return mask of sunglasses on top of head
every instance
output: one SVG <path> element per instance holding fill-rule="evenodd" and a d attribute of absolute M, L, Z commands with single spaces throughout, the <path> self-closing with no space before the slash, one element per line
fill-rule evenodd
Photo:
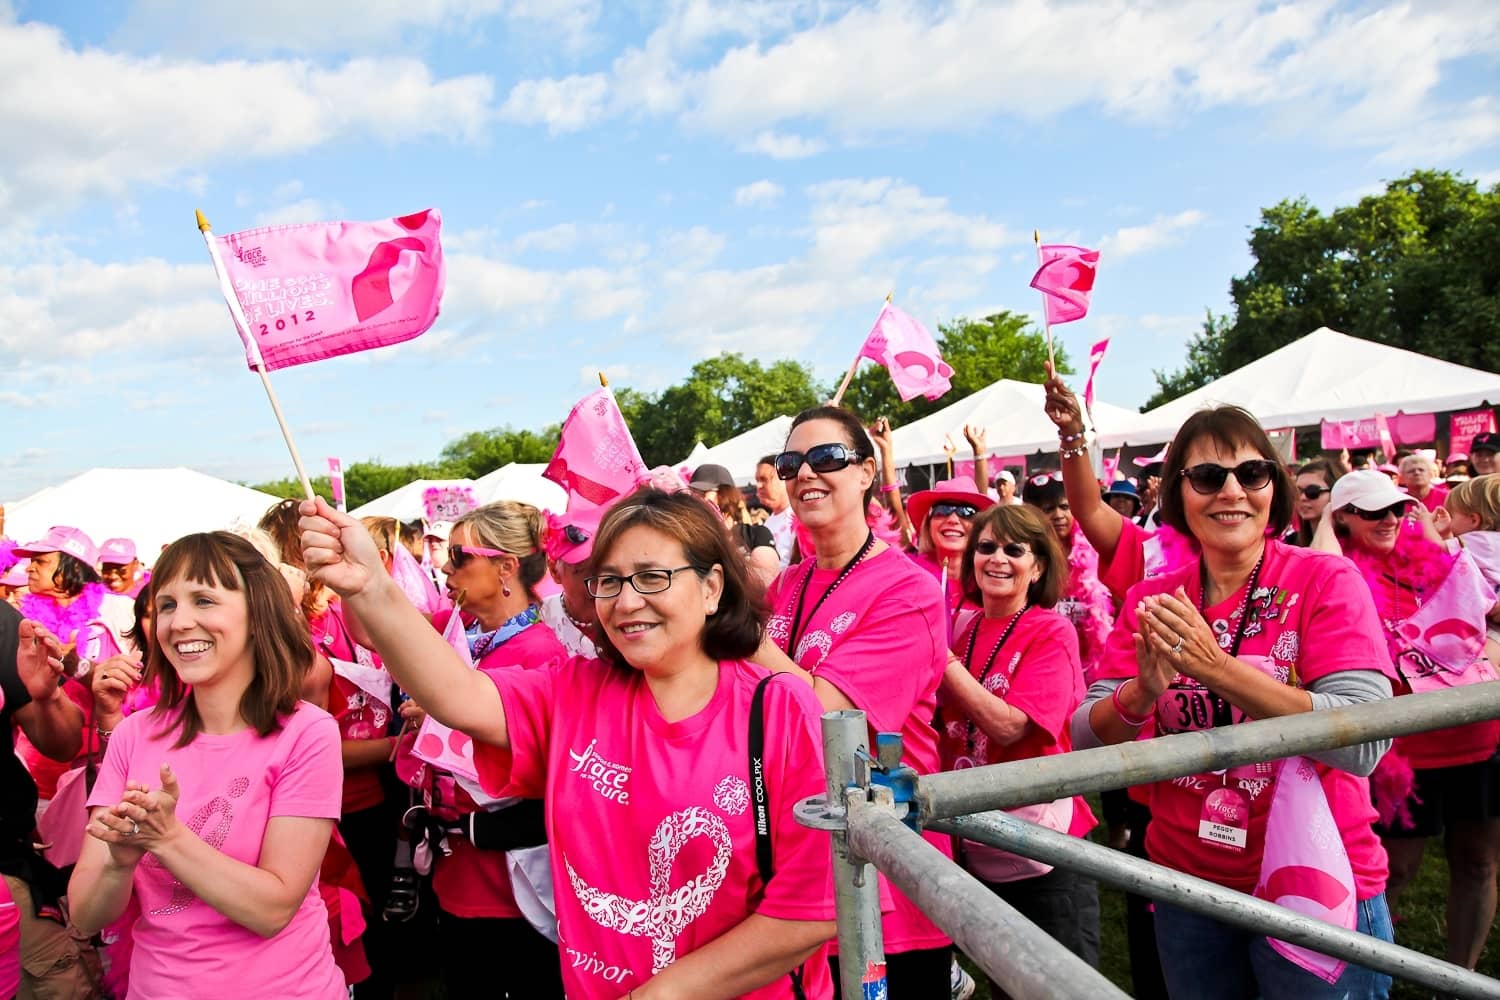
<path fill-rule="evenodd" d="M 1002 552 L 1009 558 L 1020 558 L 1027 554 L 1030 550 L 1028 546 L 1022 543 L 1014 542 L 1001 543 L 992 539 L 983 539 L 975 542 L 975 552 L 980 555 L 991 556 L 998 552 Z"/>
<path fill-rule="evenodd" d="M 814 446 L 805 452 L 785 450 L 774 457 L 773 465 L 778 478 L 784 480 L 794 480 L 805 462 L 814 473 L 821 474 L 835 472 L 863 460 L 865 456 L 859 451 L 838 441 Z"/>
<path fill-rule="evenodd" d="M 508 554 L 501 550 L 469 544 L 449 545 L 447 552 L 449 559 L 455 569 L 461 569 L 472 559 L 478 557 L 498 557 Z"/>
<path fill-rule="evenodd" d="M 1348 504 L 1344 509 L 1345 513 L 1356 515 L 1362 520 L 1370 522 L 1378 522 L 1384 520 L 1387 515 L 1392 515 L 1399 519 L 1404 516 L 1410 505 L 1410 501 L 1399 501 L 1388 506 L 1374 511 L 1364 510 Z"/>
<path fill-rule="evenodd" d="M 969 520 L 976 516 L 979 508 L 971 504 L 952 502 L 935 502 L 930 509 L 930 517 L 940 519 L 956 514 L 960 519 Z"/>
<path fill-rule="evenodd" d="M 1180 474 L 1198 494 L 1211 495 L 1222 489 L 1232 472 L 1241 488 L 1251 491 L 1263 489 L 1271 482 L 1277 463 L 1263 459 L 1244 461 L 1231 468 L 1215 463 L 1204 463 L 1186 468 Z"/>
<path fill-rule="evenodd" d="M 1322 496 L 1331 492 L 1331 488 L 1321 485 L 1309 485 L 1298 488 L 1302 497 L 1309 500 L 1317 500 Z"/>

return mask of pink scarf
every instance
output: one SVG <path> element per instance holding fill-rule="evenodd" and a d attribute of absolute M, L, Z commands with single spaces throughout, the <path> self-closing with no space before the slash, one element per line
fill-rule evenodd
<path fill-rule="evenodd" d="M 29 593 L 22 598 L 20 608 L 23 617 L 38 622 L 44 626 L 65 645 L 72 645 L 79 629 L 96 619 L 108 590 L 100 583 L 91 583 L 86 585 L 78 596 L 66 606 L 60 605 L 53 597 Z"/>
<path fill-rule="evenodd" d="M 1075 520 L 1071 536 L 1071 547 L 1068 554 L 1069 576 L 1064 595 L 1084 607 L 1083 619 L 1075 623 L 1080 643 L 1080 655 L 1085 682 L 1091 681 L 1103 657 L 1106 643 L 1114 625 L 1113 602 L 1109 589 L 1100 582 L 1098 567 L 1099 555 L 1087 540 Z"/>

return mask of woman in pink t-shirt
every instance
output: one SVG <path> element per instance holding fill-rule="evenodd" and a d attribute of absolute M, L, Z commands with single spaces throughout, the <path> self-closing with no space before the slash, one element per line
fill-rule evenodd
<path fill-rule="evenodd" d="M 994 505 L 994 500 L 979 491 L 972 477 L 961 476 L 938 482 L 932 489 L 915 492 L 907 501 L 907 514 L 917 528 L 913 560 L 944 585 L 946 609 L 951 623 L 965 607 L 974 610 L 977 606 L 967 599 L 960 575 L 960 568 L 971 534 L 971 523 L 978 514 Z"/>
<path fill-rule="evenodd" d="M 395 677 L 436 719 L 473 736 L 481 789 L 488 795 L 545 796 L 564 986 L 573 1000 L 646 1000 L 653 995 L 791 1000 L 795 969 L 810 1000 L 831 1000 L 832 988 L 823 949 L 835 930 L 828 838 L 795 822 L 794 805 L 822 788 L 817 702 L 804 682 L 788 678 L 765 684 L 760 767 L 750 767 L 751 707 L 768 671 L 751 662 L 762 635 L 763 604 L 740 555 L 713 510 L 693 496 L 647 488 L 620 500 L 605 516 L 595 538 L 588 585 L 599 620 L 600 659 L 562 658 L 524 670 L 468 671 L 381 572 L 368 536 L 358 524 L 321 501 L 304 506 L 304 552 L 316 575 L 345 596 Z M 760 870 L 751 789 L 761 777 L 769 803 L 770 873 Z M 494 982 L 504 983 L 509 955 L 492 954 Z"/>
<path fill-rule="evenodd" d="M 937 689 L 947 663 L 949 626 L 943 593 L 934 577 L 878 537 L 864 517 L 875 488 L 876 467 L 870 440 L 857 418 L 844 408 L 825 406 L 806 410 L 795 418 L 784 450 L 775 459 L 776 474 L 787 482 L 791 504 L 800 524 L 812 535 L 815 556 L 784 570 L 769 592 L 772 613 L 760 662 L 808 675 L 824 710 L 857 709 L 865 712 L 871 733 L 898 730 L 903 738 L 905 762 L 923 775 L 940 769 L 934 718 Z M 933 997 L 947 995 L 953 970 L 951 940 L 903 894 L 892 889 L 896 909 L 882 918 L 889 987 L 892 996 Z M 930 832 L 924 835 L 935 848 L 951 857 L 951 837 Z"/>
<path fill-rule="evenodd" d="M 246 540 L 225 532 L 186 535 L 158 558 L 152 595 L 155 636 L 147 677 L 160 680 L 161 700 L 154 709 L 127 716 L 115 727 L 91 797 L 88 835 L 68 890 L 74 922 L 84 933 L 95 933 L 137 904 L 129 995 L 132 999 L 265 996 L 334 1000 L 348 995 L 331 951 L 326 912 L 314 883 L 339 811 L 341 775 L 337 726 L 325 712 L 297 699 L 313 649 L 279 573 Z"/>
<path fill-rule="evenodd" d="M 970 598 L 982 604 L 982 611 L 961 618 L 942 685 L 943 764 L 952 769 L 1066 753 L 1072 746 L 1067 722 L 1085 694 L 1076 633 L 1068 619 L 1054 610 L 1069 571 L 1053 530 L 1030 505 L 1002 505 L 986 511 L 976 519 L 962 565 L 962 581 Z M 1093 966 L 1098 965 L 1100 922 L 1097 888 L 1093 880 L 985 845 L 964 841 L 961 862 L 998 895 Z M 1083 798 L 1074 796 L 1014 811 L 1019 815 L 1059 831 L 1084 836 L 1096 823 Z M 991 983 L 991 994 L 999 996 L 999 986 Z"/>
<path fill-rule="evenodd" d="M 1161 508 L 1163 522 L 1197 541 L 1201 559 L 1131 587 L 1098 677 L 1072 722 L 1075 747 L 1133 741 L 1148 721 L 1162 734 L 1199 730 L 1390 697 L 1379 626 L 1368 592 L 1352 565 L 1338 557 L 1284 545 L 1272 538 L 1290 523 L 1293 487 L 1268 437 L 1250 414 L 1234 406 L 1197 411 L 1183 424 L 1163 466 Z M 1151 785 L 1151 821 L 1145 845 L 1151 860 L 1247 893 L 1259 883 L 1277 767 L 1273 764 L 1254 764 Z M 1157 947 L 1172 998 L 1281 996 L 1359 998 L 1384 997 L 1390 978 L 1351 964 L 1333 985 L 1286 958 L 1261 938 L 1160 901 L 1155 908 Z M 1387 874 L 1386 855 L 1374 833 L 1367 779 L 1387 744 L 1375 743 L 1312 754 L 1351 872 L 1357 929 L 1389 941 L 1392 931 L 1383 893 Z"/>
<path fill-rule="evenodd" d="M 1441 833 L 1449 866 L 1447 960 L 1473 969 L 1485 945 L 1495 910 L 1496 873 L 1500 863 L 1500 721 L 1488 721 L 1400 737 L 1382 772 L 1405 777 L 1411 796 L 1404 802 L 1380 803 L 1387 822 L 1378 827 L 1390 858 L 1390 895 L 1394 901 L 1418 872 L 1428 839 Z M 1445 656 L 1446 648 L 1423 641 L 1422 628 L 1408 621 L 1426 604 L 1431 608 L 1449 580 L 1461 587 L 1455 575 L 1468 555 L 1451 553 L 1438 537 L 1430 511 L 1412 495 L 1400 491 L 1378 471 L 1357 471 L 1335 482 L 1327 520 L 1313 544 L 1331 547 L 1331 536 L 1362 572 L 1378 611 L 1391 662 L 1399 673 L 1398 693 L 1407 694 L 1414 686 L 1430 688 L 1423 679 L 1449 676 L 1450 669 L 1470 667 L 1457 683 L 1491 679 L 1495 673 L 1482 658 L 1486 604 L 1454 609 L 1455 618 L 1443 622 L 1434 630 L 1458 635 L 1463 627 L 1475 638 L 1471 646 L 1452 648 L 1456 656 Z M 1403 799 L 1406 788 L 1378 799 Z M 1488 592 L 1476 569 L 1472 582 Z"/>

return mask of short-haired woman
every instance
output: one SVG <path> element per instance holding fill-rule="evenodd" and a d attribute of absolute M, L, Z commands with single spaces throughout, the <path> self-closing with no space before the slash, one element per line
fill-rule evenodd
<path fill-rule="evenodd" d="M 160 678 L 161 699 L 154 709 L 128 716 L 116 727 L 89 801 L 88 835 L 68 891 L 74 923 L 90 935 L 121 916 L 133 897 L 139 906 L 130 976 L 132 998 L 235 995 L 338 1000 L 348 992 L 331 950 L 326 913 L 314 883 L 339 811 L 341 778 L 338 729 L 327 713 L 297 698 L 313 649 L 280 575 L 246 540 L 225 532 L 189 535 L 172 544 L 156 562 L 151 593 L 156 644 L 151 651 L 147 678 Z"/>

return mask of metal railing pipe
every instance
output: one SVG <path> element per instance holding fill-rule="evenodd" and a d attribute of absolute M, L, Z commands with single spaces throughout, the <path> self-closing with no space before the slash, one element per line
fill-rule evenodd
<path fill-rule="evenodd" d="M 1038 758 L 919 776 L 916 795 L 922 822 L 1053 800 L 1066 796 L 1142 784 L 1403 735 L 1500 718 L 1500 680 L 1463 687 L 1180 734 Z"/>
<path fill-rule="evenodd" d="M 1127 995 L 1097 971 L 1035 925 L 896 818 L 889 809 L 870 803 L 850 802 L 847 831 L 852 849 L 870 860 L 999 985 L 1016 1000 L 1072 1000 L 1079 997 L 1126 1000 Z"/>
<path fill-rule="evenodd" d="M 869 862 L 851 855 L 847 834 L 834 830 L 831 837 L 838 934 L 842 1000 L 863 1000 L 865 979 L 884 979 L 883 938 L 877 876 Z M 847 710 L 826 712 L 820 719 L 825 766 L 826 802 L 836 810 L 838 805 L 866 799 L 868 784 L 868 765 L 859 755 L 862 750 L 867 753 L 868 731 L 863 712 Z"/>
<path fill-rule="evenodd" d="M 1302 946 L 1412 982 L 1445 995 L 1492 1000 L 1500 999 L 1500 982 L 1398 945 L 1328 924 L 1280 906 L 1100 845 L 1027 822 L 1000 811 L 933 822 L 930 828 L 957 835 L 1076 872 L 1126 890 L 1212 917 L 1222 922 Z"/>

